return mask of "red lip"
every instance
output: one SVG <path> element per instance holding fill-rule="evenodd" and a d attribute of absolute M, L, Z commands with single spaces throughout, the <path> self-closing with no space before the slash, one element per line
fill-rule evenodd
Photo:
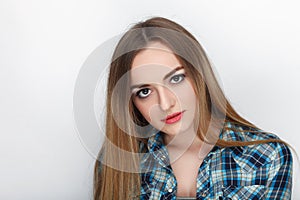
<path fill-rule="evenodd" d="M 167 124 L 171 124 L 175 123 L 181 119 L 184 112 L 184 111 L 180 112 L 177 112 L 167 116 L 166 118 L 161 121 L 163 121 Z"/>

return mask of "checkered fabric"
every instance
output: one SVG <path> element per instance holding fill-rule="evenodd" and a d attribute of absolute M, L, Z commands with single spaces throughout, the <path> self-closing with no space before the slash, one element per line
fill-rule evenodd
<path fill-rule="evenodd" d="M 285 145 L 281 143 L 268 143 L 266 144 L 255 145 L 240 147 L 230 147 L 222 148 L 215 146 L 205 158 L 198 170 L 196 199 L 215 200 L 248 200 L 275 199 L 286 200 L 291 199 L 292 177 L 292 155 L 290 149 Z M 170 164 L 167 148 L 163 143 L 162 134 L 160 132 L 149 138 L 147 145 L 141 145 L 141 148 L 145 148 L 147 152 L 141 159 L 141 175 L 142 183 L 140 200 L 146 200 L 150 199 L 155 200 L 176 200 L 177 183 Z M 260 131 L 257 133 L 238 131 L 241 130 L 253 130 L 255 129 L 227 122 L 223 125 L 235 129 L 235 131 L 224 129 L 221 132 L 219 137 L 227 141 L 248 141 L 268 139 L 278 139 L 277 135 Z"/>

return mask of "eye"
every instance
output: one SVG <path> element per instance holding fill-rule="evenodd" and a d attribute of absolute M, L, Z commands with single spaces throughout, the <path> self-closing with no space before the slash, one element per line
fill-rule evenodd
<path fill-rule="evenodd" d="M 136 97 L 137 96 L 140 98 L 145 98 L 150 95 L 151 91 L 149 88 L 144 88 L 140 90 L 136 93 Z"/>
<path fill-rule="evenodd" d="M 174 75 L 170 80 L 171 83 L 178 83 L 184 80 L 185 76 L 184 74 L 176 74 L 178 75 Z"/>

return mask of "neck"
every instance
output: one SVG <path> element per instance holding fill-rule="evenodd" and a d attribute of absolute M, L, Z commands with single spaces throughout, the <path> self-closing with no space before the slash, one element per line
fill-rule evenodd
<path fill-rule="evenodd" d="M 170 160 L 170 163 L 173 163 L 183 155 L 192 154 L 196 156 L 197 156 L 201 148 L 203 142 L 200 140 L 196 133 L 196 131 L 194 131 L 188 130 L 190 131 L 181 132 L 175 135 L 164 134 L 164 142 L 167 148 Z"/>
<path fill-rule="evenodd" d="M 176 134 L 178 135 L 172 135 L 164 134 L 163 138 L 169 154 L 171 163 L 174 162 L 184 154 L 192 154 L 197 155 L 197 157 L 201 160 L 205 158 L 206 156 L 214 146 L 214 144 L 208 144 L 204 142 L 197 136 L 196 131 L 192 131 L 191 130 L 183 132 Z"/>
<path fill-rule="evenodd" d="M 198 137 L 195 131 L 185 131 L 187 132 L 183 132 L 176 134 L 178 135 L 172 135 L 164 134 L 164 141 L 165 145 L 169 148 L 183 149 L 192 148 L 196 148 L 196 147 L 200 148 L 202 144 L 202 142 Z"/>

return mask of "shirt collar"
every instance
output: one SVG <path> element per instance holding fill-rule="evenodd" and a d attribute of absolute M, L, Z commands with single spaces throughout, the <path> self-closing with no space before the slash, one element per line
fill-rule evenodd
<path fill-rule="evenodd" d="M 161 165 L 166 167 L 170 165 L 170 162 L 168 152 L 166 146 L 164 145 L 163 138 L 163 132 L 159 132 L 149 137 L 147 145 L 149 151 L 153 156 L 159 163 Z M 232 130 L 227 130 L 223 128 L 225 127 L 229 127 L 229 128 L 233 126 L 228 120 L 227 122 L 225 122 L 222 130 L 220 131 L 219 138 L 224 140 L 227 141 L 241 141 L 240 139 L 240 135 Z M 242 154 L 244 150 L 244 147 L 234 146 L 235 147 L 230 147 L 232 150 L 233 154 L 237 155 L 238 156 Z M 210 156 L 222 148 L 220 147 L 215 145 L 211 151 L 209 152 L 207 156 Z"/>
<path fill-rule="evenodd" d="M 165 167 L 169 166 L 170 164 L 170 162 L 168 152 L 166 146 L 164 145 L 163 138 L 163 133 L 161 132 L 159 132 L 149 137 L 147 146 L 148 146 L 149 153 L 153 155 L 154 159 L 156 159 L 159 163 L 161 165 Z"/>
<path fill-rule="evenodd" d="M 236 131 L 225 129 L 224 128 L 225 127 L 238 129 L 242 129 L 240 130 L 243 131 L 242 127 L 239 127 L 235 125 L 228 121 L 224 123 L 224 126 L 221 132 L 219 136 L 219 138 L 225 141 L 233 141 L 231 142 L 238 141 L 244 141 L 244 137 L 242 137 L 241 132 L 237 131 Z M 245 147 L 243 146 L 232 146 L 234 147 L 229 147 L 232 151 L 232 152 L 235 156 L 239 156 L 243 154 L 245 150 Z"/>

